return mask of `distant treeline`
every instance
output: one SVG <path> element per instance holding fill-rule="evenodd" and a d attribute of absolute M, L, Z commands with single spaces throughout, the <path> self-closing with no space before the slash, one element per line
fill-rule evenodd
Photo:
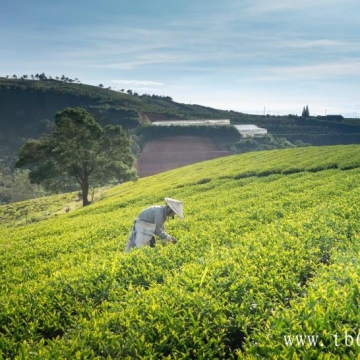
<path fill-rule="evenodd" d="M 11 76 L 7 75 L 3 78 L 7 79 L 12 78 L 12 79 L 16 79 L 27 80 L 27 79 L 32 80 L 37 80 L 41 81 L 48 80 L 54 80 L 66 82 L 71 83 L 81 83 L 79 79 L 78 78 L 72 79 L 64 75 L 60 76 L 62 77 L 56 76 L 54 77 L 50 76 L 46 76 L 44 72 L 42 73 L 36 73 L 34 76 L 33 74 L 29 75 L 23 75 L 19 76 L 15 74 Z"/>

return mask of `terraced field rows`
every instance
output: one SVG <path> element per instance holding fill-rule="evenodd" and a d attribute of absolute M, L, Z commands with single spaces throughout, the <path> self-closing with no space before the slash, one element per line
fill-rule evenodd
<path fill-rule="evenodd" d="M 358 207 L 360 186 L 360 146 L 340 146 L 251 153 L 197 164 L 118 186 L 107 191 L 103 199 L 87 207 L 57 218 L 22 227 L 5 228 L 0 231 L 0 358 L 43 359 L 70 358 L 116 359 L 151 358 L 187 359 L 232 358 L 309 358 L 356 358 L 360 352 L 356 342 L 358 327 L 360 212 Z M 165 196 L 181 199 L 185 205 L 185 221 L 169 220 L 166 230 L 180 240 L 176 246 L 137 249 L 127 254 L 123 252 L 133 219 L 145 206 L 162 202 Z M 300 336 L 313 336 L 317 343 L 297 342 Z M 350 346 L 350 335 L 355 339 Z"/>

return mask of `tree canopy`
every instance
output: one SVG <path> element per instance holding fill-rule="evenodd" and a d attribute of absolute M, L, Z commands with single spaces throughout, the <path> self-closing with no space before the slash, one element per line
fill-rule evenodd
<path fill-rule="evenodd" d="M 120 125 L 107 125 L 103 127 L 83 108 L 68 108 L 56 114 L 52 132 L 43 135 L 39 140 L 29 140 L 20 148 L 16 166 L 30 169 L 29 178 L 31 183 L 42 184 L 47 190 L 62 190 L 75 181 L 81 188 L 84 207 L 89 204 L 88 196 L 90 186 L 102 185 L 111 180 L 125 181 L 135 177 L 136 173 L 133 168 L 134 158 L 131 153 L 129 137 Z"/>

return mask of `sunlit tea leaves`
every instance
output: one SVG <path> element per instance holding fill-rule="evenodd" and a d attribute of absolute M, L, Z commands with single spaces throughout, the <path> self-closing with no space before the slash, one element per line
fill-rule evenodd
<path fill-rule="evenodd" d="M 208 161 L 116 186 L 103 193 L 102 199 L 87 207 L 31 224 L 22 225 L 15 219 L 7 218 L 6 226 L 0 230 L 0 359 L 107 359 L 166 358 L 171 359 L 286 358 L 355 358 L 360 351 L 356 341 L 360 325 L 360 268 L 359 264 L 360 218 L 359 202 L 360 180 L 360 146 L 337 146 L 333 147 L 313 147 L 252 153 Z M 164 197 L 180 198 L 185 204 L 185 220 L 169 220 L 166 225 L 167 232 L 180 240 L 176 245 L 138 248 L 126 254 L 124 250 L 133 220 L 142 209 L 153 204 L 164 204 Z M 317 344 L 296 342 L 298 335 L 317 336 Z"/>

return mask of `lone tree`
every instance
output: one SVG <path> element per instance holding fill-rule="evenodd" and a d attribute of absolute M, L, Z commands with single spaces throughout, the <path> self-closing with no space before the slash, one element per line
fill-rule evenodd
<path fill-rule="evenodd" d="M 89 205 L 89 187 L 105 183 L 113 179 L 124 181 L 135 177 L 136 173 L 132 167 L 134 162 L 130 147 L 130 140 L 125 131 L 118 125 L 108 125 L 101 127 L 97 122 L 86 110 L 79 108 L 66 108 L 65 110 L 56 114 L 54 126 L 51 132 L 42 136 L 39 140 L 29 140 L 21 147 L 15 167 L 30 168 L 29 178 L 31 183 L 41 184 L 48 190 L 62 190 L 70 183 L 75 180 L 81 187 L 83 202 L 83 206 Z"/>

